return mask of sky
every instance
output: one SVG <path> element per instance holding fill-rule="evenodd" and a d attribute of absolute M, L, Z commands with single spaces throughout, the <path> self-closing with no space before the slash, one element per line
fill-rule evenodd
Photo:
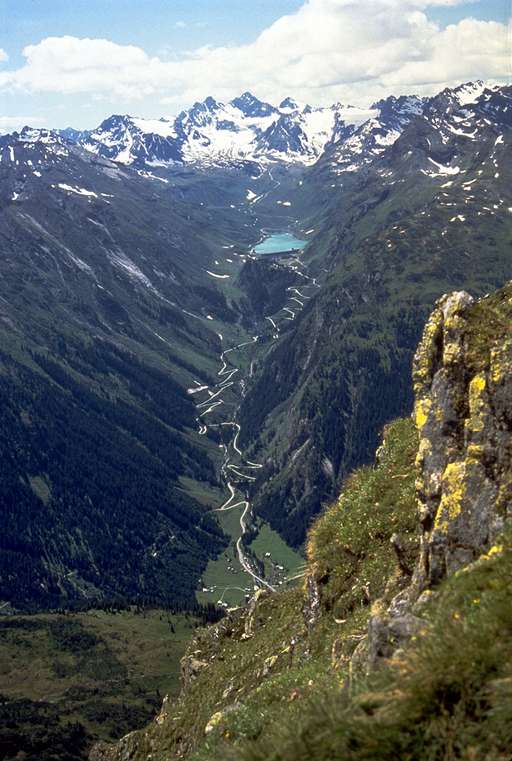
<path fill-rule="evenodd" d="M 0 131 L 8 131 L 25 126 L 93 128 L 113 112 L 150 117 L 171 116 L 209 95 L 224 101 L 249 90 L 262 99 L 277 103 L 287 96 L 316 105 L 343 102 L 365 107 L 387 94 L 434 94 L 444 87 L 475 79 L 507 83 L 511 76 L 511 29 L 512 0 L 49 0 L 0 0 Z"/>

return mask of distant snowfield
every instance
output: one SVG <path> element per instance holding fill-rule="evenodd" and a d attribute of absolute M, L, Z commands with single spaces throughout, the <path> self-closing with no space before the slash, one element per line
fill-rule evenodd
<path fill-rule="evenodd" d="M 132 121 L 136 128 L 145 133 L 155 134 L 165 138 L 173 137 L 177 136 L 174 127 L 174 122 L 163 118 L 159 119 L 151 119 L 132 117 Z"/>

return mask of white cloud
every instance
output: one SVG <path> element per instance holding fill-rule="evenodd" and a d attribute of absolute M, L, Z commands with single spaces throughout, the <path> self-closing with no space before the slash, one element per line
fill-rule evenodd
<path fill-rule="evenodd" d="M 6 62 L 9 58 L 8 54 L 7 53 L 4 49 L 0 48 L 0 62 Z"/>
<path fill-rule="evenodd" d="M 510 51 L 504 26 L 496 22 L 484 22 L 469 18 L 463 20 L 456 25 L 451 25 L 430 40 L 428 61 L 411 61 L 406 63 L 397 71 L 386 78 L 386 83 L 391 86 L 398 85 L 423 86 L 443 84 L 448 77 L 452 82 L 480 78 L 495 80 L 506 79 L 510 68 Z"/>
<path fill-rule="evenodd" d="M 14 71 L 4 71 L 0 73 L 0 87 L 7 89 L 17 89 L 28 92 L 54 92 L 66 94 L 83 93 L 111 93 L 128 97 L 139 95 L 150 94 L 156 90 L 153 81 L 161 83 L 163 63 L 157 58 L 151 58 L 138 46 L 120 45 L 104 39 L 81 39 L 69 36 L 45 38 L 38 44 L 25 47 L 23 52 L 26 62 L 24 66 Z"/>
<path fill-rule="evenodd" d="M 182 57 L 169 60 L 150 56 L 139 47 L 120 45 L 108 40 L 67 37 L 47 38 L 24 49 L 25 65 L 18 69 L 0 72 L 0 88 L 30 92 L 84 93 L 112 98 L 136 99 L 151 96 L 166 104 L 190 102 L 210 94 L 227 99 L 247 88 L 261 97 L 274 100 L 290 94 L 301 100 L 320 103 L 342 100 L 365 104 L 390 92 L 400 93 L 415 90 L 423 93 L 432 92 L 444 85 L 475 78 L 505 80 L 510 70 L 507 28 L 504 24 L 467 18 L 443 30 L 428 17 L 428 7 L 462 5 L 467 0 L 307 0 L 295 13 L 282 17 L 261 33 L 253 43 L 239 46 L 204 47 Z"/>
<path fill-rule="evenodd" d="M 178 29 L 183 29 L 187 27 L 187 23 L 186 22 L 182 20 L 179 20 L 175 22 L 174 27 Z"/>
<path fill-rule="evenodd" d="M 20 130 L 25 126 L 40 126 L 46 124 L 46 119 L 39 116 L 0 116 L 0 133 L 6 132 L 10 132 L 14 130 Z"/>

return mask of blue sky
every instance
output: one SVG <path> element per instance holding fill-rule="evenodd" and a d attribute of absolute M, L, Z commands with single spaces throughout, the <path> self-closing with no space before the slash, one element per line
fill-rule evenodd
<path fill-rule="evenodd" d="M 51 0 L 47 3 L 40 0 L 13 0 L 0 3 L 2 9 L 0 46 L 6 50 L 13 62 L 22 62 L 21 51 L 24 46 L 49 36 L 71 35 L 81 37 L 107 37 L 121 44 L 136 44 L 153 54 L 174 50 L 178 52 L 203 45 L 250 42 L 261 31 L 279 17 L 300 7 L 301 2 L 297 0 L 264 0 L 249 2 L 242 0 L 140 0 Z"/>
<path fill-rule="evenodd" d="M 127 112 L 150 116 L 171 115 L 197 98 L 212 94 L 224 99 L 250 88 L 263 98 L 276 99 L 288 94 L 315 103 L 349 100 L 364 104 L 386 92 L 435 91 L 443 84 L 478 77 L 503 80 L 509 74 L 506 59 L 506 26 L 511 0 L 361 0 L 357 4 L 344 0 L 93 0 L 0 0 L 0 130 L 20 126 L 25 119 L 42 125 L 92 127 L 112 112 Z M 101 46 L 97 40 L 109 40 L 110 47 Z M 81 42 L 85 37 L 93 41 L 87 45 Z M 22 53 L 30 45 L 31 54 Z"/>

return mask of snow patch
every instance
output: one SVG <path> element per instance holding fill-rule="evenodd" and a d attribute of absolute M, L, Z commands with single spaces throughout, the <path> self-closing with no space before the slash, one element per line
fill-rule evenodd
<path fill-rule="evenodd" d="M 429 157 L 429 161 L 436 167 L 438 171 L 436 172 L 425 170 L 421 170 L 422 173 L 427 176 L 432 177 L 455 175 L 459 174 L 461 172 L 460 167 L 456 166 L 455 167 L 447 166 L 440 164 Z"/>
<path fill-rule="evenodd" d="M 96 193 L 83 188 L 70 186 L 64 183 L 58 183 L 57 187 L 67 192 L 75 193 L 75 194 L 88 197 L 93 197 L 97 198 L 98 196 Z"/>
<path fill-rule="evenodd" d="M 222 275 L 214 273 L 208 270 L 205 270 L 209 276 L 219 279 L 225 279 L 230 278 L 230 275 L 224 274 Z"/>

